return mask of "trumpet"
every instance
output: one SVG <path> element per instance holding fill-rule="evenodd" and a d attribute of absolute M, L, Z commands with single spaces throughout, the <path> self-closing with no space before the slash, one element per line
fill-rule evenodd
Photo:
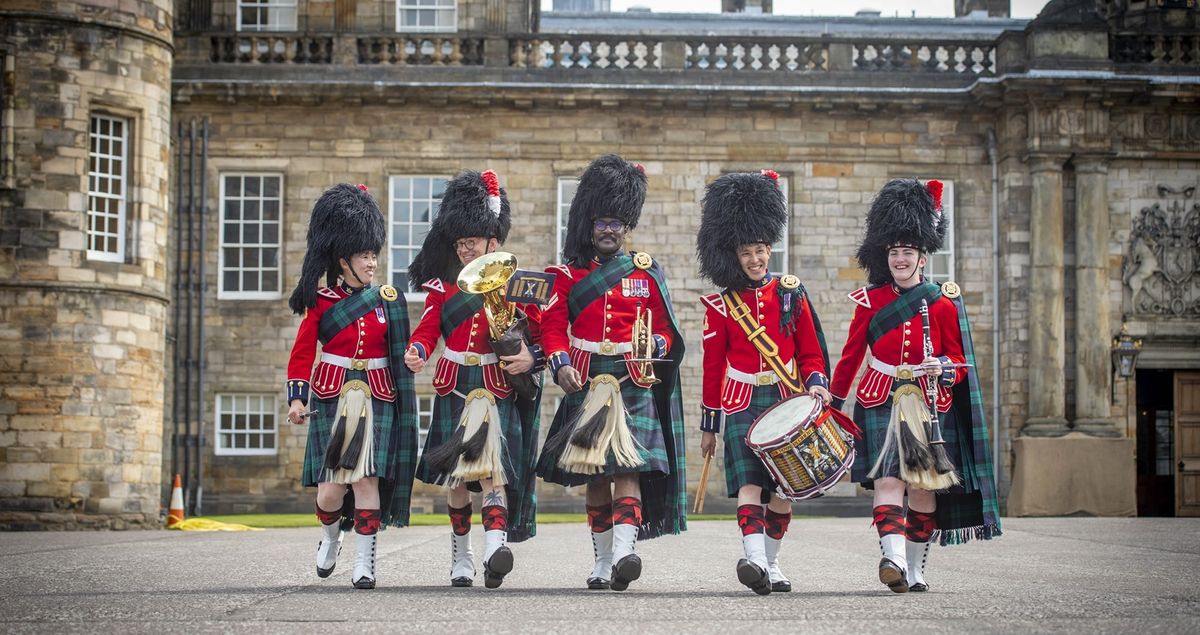
<path fill-rule="evenodd" d="M 636 307 L 635 319 L 632 326 L 632 361 L 638 365 L 638 369 L 644 383 L 653 384 L 661 383 L 654 373 L 653 361 L 659 361 L 654 359 L 654 344 L 652 326 L 652 315 L 648 308 L 643 311 L 642 302 L 637 302 Z"/>

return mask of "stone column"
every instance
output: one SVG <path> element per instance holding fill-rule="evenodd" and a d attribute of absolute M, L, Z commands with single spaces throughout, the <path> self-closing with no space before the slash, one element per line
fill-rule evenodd
<path fill-rule="evenodd" d="M 1112 378 L 1110 355 L 1111 337 L 1107 284 L 1108 280 L 1109 211 L 1107 195 L 1107 161 L 1102 157 L 1077 156 L 1075 160 L 1076 176 L 1076 295 L 1075 324 L 1076 430 L 1095 436 L 1117 437 L 1121 436 L 1110 417 L 1111 382 Z"/>
<path fill-rule="evenodd" d="M 1029 307 L 1028 417 L 1021 434 L 1031 436 L 1060 436 L 1068 432 L 1065 414 L 1065 325 L 1062 169 L 1066 156 L 1037 154 L 1029 157 L 1032 186 L 1030 251 L 1031 261 Z"/>

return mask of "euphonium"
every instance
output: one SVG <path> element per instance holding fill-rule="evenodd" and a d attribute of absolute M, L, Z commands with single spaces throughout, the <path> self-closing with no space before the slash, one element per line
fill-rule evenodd
<path fill-rule="evenodd" d="M 654 344 L 652 326 L 652 315 L 648 308 L 643 311 L 642 303 L 638 302 L 636 306 L 635 320 L 632 326 L 632 354 L 634 358 L 640 360 L 636 362 L 644 383 L 655 384 L 661 382 L 655 375 L 652 359 L 654 358 Z"/>
<path fill-rule="evenodd" d="M 485 312 L 488 318 L 491 339 L 498 341 L 517 319 L 514 305 L 505 298 L 505 289 L 509 280 L 517 271 L 517 260 L 513 254 L 506 252 L 492 252 L 477 258 L 463 268 L 458 277 L 457 284 L 462 291 L 475 294 L 483 294 Z"/>
<path fill-rule="evenodd" d="M 463 268 L 458 277 L 457 284 L 463 292 L 483 295 L 485 312 L 489 326 L 489 338 L 492 349 L 498 356 L 508 356 L 520 353 L 522 344 L 528 341 L 527 318 L 506 298 L 506 290 L 509 280 L 517 271 L 518 262 L 513 254 L 505 252 L 493 252 L 477 258 Z M 534 399 L 540 386 L 540 373 L 510 375 L 506 373 L 505 378 L 522 398 Z"/>

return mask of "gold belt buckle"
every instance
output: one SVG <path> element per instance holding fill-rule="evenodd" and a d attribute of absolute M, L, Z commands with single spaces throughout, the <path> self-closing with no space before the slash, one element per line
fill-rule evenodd
<path fill-rule="evenodd" d="M 758 385 L 768 385 L 772 382 L 772 377 L 768 374 L 760 374 L 757 379 Z"/>
<path fill-rule="evenodd" d="M 616 347 L 614 343 L 607 341 L 601 342 L 600 350 L 601 354 L 606 355 L 613 355 Z"/>
<path fill-rule="evenodd" d="M 352 359 L 350 363 L 350 369 L 357 371 L 363 371 L 367 369 L 368 365 L 368 360 L 362 359 Z"/>
<path fill-rule="evenodd" d="M 464 356 L 464 364 L 468 366 L 475 366 L 479 365 L 480 361 L 480 355 L 469 353 Z"/>
<path fill-rule="evenodd" d="M 907 380 L 911 380 L 913 377 L 913 371 L 911 366 L 905 365 L 897 368 L 897 372 L 896 375 L 898 379 Z"/>

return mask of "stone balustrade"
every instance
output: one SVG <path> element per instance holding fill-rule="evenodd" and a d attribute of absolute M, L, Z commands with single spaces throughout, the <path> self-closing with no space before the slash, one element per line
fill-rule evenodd
<path fill-rule="evenodd" d="M 1200 37 L 1193 34 L 1138 34 L 1119 34 L 1112 37 L 1109 51 L 1111 59 L 1117 63 L 1146 64 L 1157 66 L 1200 66 Z"/>
<path fill-rule="evenodd" d="M 981 76 L 993 76 L 996 69 L 996 48 L 992 43 L 966 42 L 904 42 L 879 40 L 867 42 L 854 42 L 853 62 L 855 70 L 924 73 L 945 73 Z"/>
<path fill-rule="evenodd" d="M 426 34 L 363 35 L 356 38 L 358 63 L 366 65 L 419 66 L 478 66 L 484 64 L 484 39 L 476 37 L 442 37 Z"/>

